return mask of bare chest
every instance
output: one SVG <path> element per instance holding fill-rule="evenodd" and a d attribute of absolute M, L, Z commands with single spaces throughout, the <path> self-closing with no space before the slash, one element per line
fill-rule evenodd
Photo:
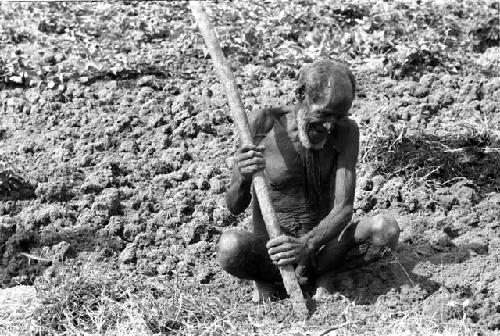
<path fill-rule="evenodd" d="M 300 143 L 296 129 L 291 129 L 282 124 L 276 123 L 272 130 L 269 132 L 263 141 L 266 149 L 264 154 L 266 162 L 266 174 L 272 190 L 282 191 L 303 189 L 305 180 L 305 166 L 303 154 L 301 156 Z M 325 148 L 315 153 L 315 163 L 323 185 L 328 185 L 335 165 L 336 157 L 337 153 L 331 139 L 325 144 Z"/>
<path fill-rule="evenodd" d="M 321 183 L 321 193 L 325 197 L 317 204 L 313 204 L 307 194 L 308 184 L 306 170 L 300 151 L 298 135 L 293 129 L 289 130 L 279 124 L 275 125 L 263 140 L 263 144 L 266 149 L 264 154 L 266 162 L 266 175 L 270 185 L 271 197 L 280 225 L 284 233 L 299 236 L 315 227 L 329 211 L 331 206 L 330 186 L 332 173 L 335 169 L 336 153 L 333 144 L 327 142 L 325 149 L 317 153 L 318 166 Z M 254 225 L 263 227 L 260 210 L 254 208 Z"/>

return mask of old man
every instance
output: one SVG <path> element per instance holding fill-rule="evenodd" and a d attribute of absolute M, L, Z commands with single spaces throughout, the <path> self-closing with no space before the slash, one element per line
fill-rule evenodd
<path fill-rule="evenodd" d="M 243 146 L 236 153 L 232 180 L 226 195 L 227 206 L 233 214 L 239 214 L 247 208 L 253 198 L 253 231 L 231 230 L 224 232 L 218 245 L 218 259 L 223 269 L 234 276 L 255 281 L 256 289 L 253 300 L 269 300 L 276 296 L 280 276 L 277 266 L 294 264 L 300 283 L 311 282 L 330 272 L 339 272 L 368 264 L 380 258 L 385 251 L 396 248 L 400 230 L 396 221 L 389 217 L 380 215 L 358 221 L 352 220 L 356 178 L 355 169 L 359 148 L 359 133 L 357 124 L 347 116 L 355 95 L 355 80 L 350 70 L 339 61 L 321 60 L 302 68 L 298 82 L 296 105 L 259 110 L 251 114 L 249 120 L 254 141 L 253 145 Z M 251 187 L 252 173 L 264 169 L 270 186 L 271 197 L 283 235 L 269 240 L 258 202 Z M 325 291 L 319 281 L 318 290 Z"/>

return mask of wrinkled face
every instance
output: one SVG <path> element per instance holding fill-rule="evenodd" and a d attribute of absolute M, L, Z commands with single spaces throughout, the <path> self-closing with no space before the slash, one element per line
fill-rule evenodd
<path fill-rule="evenodd" d="M 328 136 L 333 129 L 335 124 L 340 117 L 340 116 L 330 109 L 315 109 L 315 106 L 308 106 L 304 104 L 299 110 L 297 116 L 297 120 L 299 128 L 299 137 L 304 147 L 314 149 L 319 149 L 323 147 L 327 140 Z"/>
<path fill-rule="evenodd" d="M 305 148 L 314 149 L 322 149 L 328 138 L 329 133 L 333 130 L 335 123 L 339 120 L 346 117 L 354 96 L 354 85 L 352 75 L 345 65 L 332 61 L 320 61 L 302 69 L 296 93 L 298 101 L 297 116 L 296 114 L 300 141 Z"/>

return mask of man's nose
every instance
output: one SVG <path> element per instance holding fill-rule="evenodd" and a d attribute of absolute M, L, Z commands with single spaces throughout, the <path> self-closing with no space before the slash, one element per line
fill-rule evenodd
<path fill-rule="evenodd" d="M 323 113 L 317 113 L 312 115 L 309 121 L 312 123 L 324 123 L 326 122 L 331 123 L 335 121 L 335 119 L 334 117 L 330 115 L 326 115 Z"/>

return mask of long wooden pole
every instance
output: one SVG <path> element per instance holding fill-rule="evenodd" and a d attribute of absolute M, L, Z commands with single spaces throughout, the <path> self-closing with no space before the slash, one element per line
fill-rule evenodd
<path fill-rule="evenodd" d="M 211 57 L 214 67 L 223 85 L 224 85 L 232 116 L 239 132 L 243 144 L 253 144 L 253 139 L 249 126 L 247 117 L 244 110 L 232 72 L 221 50 L 219 42 L 201 1 L 191 1 L 190 6 L 192 13 L 195 18 L 200 31 L 204 39 Z M 267 229 L 269 236 L 273 238 L 281 235 L 281 230 L 275 212 L 273 208 L 268 185 L 263 171 L 259 171 L 253 175 L 253 185 Z M 304 318 L 308 316 L 308 309 L 296 276 L 293 265 L 279 268 L 286 289 L 291 299 L 294 310 L 299 317 Z"/>

